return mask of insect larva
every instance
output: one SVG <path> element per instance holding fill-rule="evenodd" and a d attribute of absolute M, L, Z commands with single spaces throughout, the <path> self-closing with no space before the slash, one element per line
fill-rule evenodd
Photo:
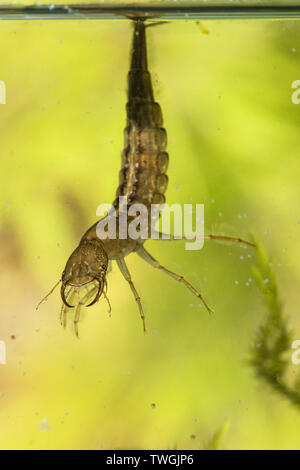
<path fill-rule="evenodd" d="M 152 204 L 163 204 L 168 183 L 167 171 L 169 158 L 166 151 L 167 141 L 167 135 L 163 125 L 162 113 L 159 105 L 154 99 L 150 74 L 148 70 L 146 40 L 146 30 L 147 26 L 142 19 L 135 19 L 131 57 L 131 64 L 128 76 L 127 124 L 124 133 L 124 149 L 122 153 L 122 165 L 119 176 L 119 183 L 114 204 L 116 211 L 117 225 L 122 209 L 119 203 L 119 196 L 126 197 L 129 208 L 132 203 L 140 203 L 146 206 L 149 211 Z M 108 264 L 111 259 L 116 261 L 124 277 L 129 284 L 139 308 L 145 332 L 145 318 L 141 300 L 132 280 L 124 258 L 130 253 L 135 252 L 154 267 L 161 270 L 176 280 L 182 283 L 196 296 L 202 301 L 208 311 L 212 311 L 198 291 L 183 277 L 171 271 L 164 267 L 148 253 L 144 247 L 145 240 L 141 238 L 135 240 L 131 238 L 121 239 L 118 229 L 116 239 L 108 238 L 100 240 L 97 236 L 96 230 L 97 222 L 85 233 L 77 247 L 68 260 L 62 276 L 61 295 L 65 307 L 74 308 L 66 297 L 65 292 L 67 285 L 76 288 L 97 282 L 97 287 L 92 289 L 90 294 L 85 297 L 90 306 L 96 303 L 104 291 Z M 211 235 L 204 238 L 241 242 L 251 245 L 251 243 L 232 237 Z M 79 308 L 77 307 L 74 321 L 76 334 L 78 334 L 77 324 L 79 319 Z M 89 299 L 91 294 L 95 295 L 93 300 Z M 65 316 L 65 310 L 63 310 L 63 323 Z"/>

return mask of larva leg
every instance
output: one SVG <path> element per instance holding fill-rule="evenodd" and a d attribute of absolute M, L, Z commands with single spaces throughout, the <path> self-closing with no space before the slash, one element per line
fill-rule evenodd
<path fill-rule="evenodd" d="M 159 232 L 159 240 L 168 241 L 176 241 L 180 240 L 187 241 L 194 241 L 197 239 L 212 240 L 228 242 L 239 243 L 254 247 L 257 247 L 254 243 L 244 239 L 237 237 L 222 235 L 215 235 L 213 234 L 205 235 L 201 237 L 194 237 L 189 239 L 189 238 L 183 236 L 180 238 L 176 238 L 172 235 Z"/>
<path fill-rule="evenodd" d="M 112 271 L 112 263 L 110 259 L 108 262 L 107 271 L 106 269 L 106 274 L 107 274 Z"/>
<path fill-rule="evenodd" d="M 110 318 L 111 316 L 111 305 L 109 299 L 107 295 L 108 285 L 107 287 L 107 283 L 105 280 L 104 285 L 103 294 L 106 301 L 108 305 L 108 311 Z M 109 261 L 110 271 L 111 269 L 111 261 Z"/>
<path fill-rule="evenodd" d="M 76 335 L 78 339 L 79 337 L 78 325 L 80 317 L 81 303 L 77 303 L 79 304 L 76 306 L 75 316 L 73 321 L 74 325 L 75 336 Z"/>
<path fill-rule="evenodd" d="M 221 235 L 217 235 L 212 234 L 204 236 L 205 241 L 206 240 L 216 240 L 228 242 L 232 242 L 244 244 L 255 248 L 256 246 L 254 243 L 244 239 L 237 237 Z"/>
<path fill-rule="evenodd" d="M 159 269 L 173 278 L 179 282 L 183 283 L 195 296 L 199 298 L 207 310 L 211 313 L 213 313 L 213 310 L 208 306 L 206 302 L 202 296 L 184 277 L 173 272 L 164 267 L 154 258 L 147 252 L 143 246 L 137 251 L 137 254 L 141 256 L 143 259 L 154 267 L 158 269 Z"/>
<path fill-rule="evenodd" d="M 76 306 L 75 314 L 74 317 L 73 321 L 74 325 L 74 330 L 77 337 L 79 338 L 78 324 L 79 322 L 81 310 L 82 305 L 83 305 L 89 301 L 95 294 L 99 288 L 96 286 L 91 289 L 92 290 L 87 289 L 87 294 L 80 300 Z"/>
<path fill-rule="evenodd" d="M 98 289 L 98 286 L 94 286 L 90 291 L 87 287 L 87 294 L 80 300 L 80 304 L 83 305 L 89 301 L 96 293 Z"/>
<path fill-rule="evenodd" d="M 146 332 L 145 319 L 143 308 L 141 302 L 141 300 L 138 294 L 132 281 L 131 277 L 124 259 L 122 258 L 116 260 L 120 270 L 124 277 L 128 282 L 134 295 L 139 308 L 141 319 L 142 319 L 144 332 Z"/>
<path fill-rule="evenodd" d="M 64 303 L 62 303 L 60 317 L 60 321 L 61 325 L 65 328 L 66 326 L 66 307 Z"/>
<path fill-rule="evenodd" d="M 103 291 L 103 294 L 107 302 L 109 308 L 108 311 L 110 318 L 111 316 L 111 305 L 108 297 L 106 293 L 106 292 Z"/>

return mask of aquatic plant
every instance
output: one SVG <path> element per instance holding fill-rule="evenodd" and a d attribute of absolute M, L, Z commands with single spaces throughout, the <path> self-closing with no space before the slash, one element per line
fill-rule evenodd
<path fill-rule="evenodd" d="M 251 351 L 251 358 L 250 363 L 254 368 L 258 377 L 268 384 L 271 388 L 282 396 L 288 399 L 293 405 L 300 405 L 300 373 L 292 383 L 289 377 L 289 371 L 292 364 L 291 357 L 292 336 L 287 324 L 287 319 L 284 313 L 284 308 L 280 300 L 279 295 L 278 288 L 272 268 L 272 264 L 269 260 L 261 245 L 257 243 L 257 263 L 252 267 L 253 276 L 266 304 L 268 311 L 267 319 L 259 328 L 256 334 Z"/>

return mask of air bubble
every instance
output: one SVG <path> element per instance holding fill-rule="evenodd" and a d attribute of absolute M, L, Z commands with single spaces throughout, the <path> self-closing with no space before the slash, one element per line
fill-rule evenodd
<path fill-rule="evenodd" d="M 43 418 L 41 422 L 39 423 L 38 424 L 39 429 L 44 432 L 46 432 L 51 430 L 51 426 L 48 424 L 48 420 L 47 418 Z"/>

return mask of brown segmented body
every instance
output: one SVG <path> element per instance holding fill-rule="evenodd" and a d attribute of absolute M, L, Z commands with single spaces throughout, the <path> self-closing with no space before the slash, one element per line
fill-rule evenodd
<path fill-rule="evenodd" d="M 117 208 L 119 196 L 127 196 L 128 204 L 136 202 L 145 204 L 150 209 L 151 204 L 161 204 L 165 202 L 164 194 L 167 188 L 168 180 L 166 173 L 168 165 L 168 155 L 165 150 L 167 143 L 166 130 L 162 127 L 163 123 L 162 113 L 159 104 L 154 99 L 150 73 L 148 69 L 145 30 L 145 24 L 141 21 L 135 21 L 131 66 L 128 76 L 128 102 L 126 107 L 127 115 L 127 126 L 124 132 L 124 149 L 122 153 L 122 167 L 120 173 L 120 183 L 116 194 L 117 198 L 114 204 Z"/>
<path fill-rule="evenodd" d="M 130 71 L 128 77 L 127 125 L 124 132 L 124 149 L 122 153 L 122 165 L 119 177 L 119 185 L 114 203 L 117 232 L 116 238 L 99 239 L 96 230 L 98 222 L 91 227 L 83 236 L 78 246 L 68 260 L 61 279 L 50 292 L 50 294 L 61 281 L 61 294 L 63 301 L 62 322 L 65 326 L 67 309 L 74 307 L 68 303 L 73 301 L 77 288 L 86 287 L 88 292 L 77 304 L 74 319 L 75 332 L 78 336 L 78 325 L 80 310 L 80 306 L 89 302 L 89 306 L 97 302 L 102 294 L 107 298 L 104 288 L 109 260 L 115 259 L 124 277 L 129 284 L 138 305 L 145 331 L 145 322 L 142 304 L 132 280 L 124 259 L 128 254 L 134 251 L 152 266 L 159 269 L 186 286 L 205 306 L 207 310 L 211 311 L 201 295 L 184 277 L 175 273 L 164 267 L 147 252 L 143 245 L 146 240 L 141 237 L 137 239 L 128 238 L 122 239 L 119 230 L 119 222 L 124 211 L 124 202 L 119 202 L 119 196 L 126 196 L 127 207 L 137 203 L 146 206 L 149 215 L 148 225 L 154 224 L 159 215 L 158 211 L 153 213 L 150 209 L 152 204 L 160 205 L 165 202 L 164 194 L 167 188 L 168 180 L 166 173 L 169 159 L 166 152 L 167 138 L 160 107 L 154 100 L 151 79 L 147 64 L 146 35 L 146 27 L 143 20 L 135 19 Z M 251 243 L 241 239 L 220 235 L 209 235 L 203 238 L 213 240 L 234 241 L 252 245 Z M 134 217 L 127 217 L 128 226 Z M 66 299 L 66 289 L 69 285 L 70 289 Z"/>
<path fill-rule="evenodd" d="M 168 166 L 168 155 L 165 151 L 167 142 L 166 131 L 162 127 L 162 115 L 160 107 L 154 100 L 151 78 L 147 64 L 146 27 L 143 20 L 137 18 L 134 22 L 134 27 L 130 69 L 128 79 L 127 125 L 124 132 L 124 149 L 122 153 L 122 167 L 120 173 L 120 180 L 114 204 L 116 210 L 117 228 L 117 238 L 98 239 L 97 234 L 97 222 L 83 236 L 79 245 L 69 258 L 62 276 L 62 285 L 61 292 L 64 303 L 70 307 L 65 297 L 65 286 L 81 286 L 97 280 L 99 284 L 98 292 L 92 304 L 99 298 L 103 290 L 108 262 L 111 258 L 117 260 L 120 268 L 126 279 L 131 283 L 130 277 L 123 258 L 133 251 L 139 251 L 145 240 L 141 238 L 135 240 L 128 237 L 124 239 L 118 236 L 119 232 L 119 216 L 124 208 L 119 203 L 119 196 L 125 196 L 128 208 L 135 203 L 142 203 L 147 207 L 149 215 L 149 222 L 156 222 L 151 219 L 151 204 L 161 204 L 165 202 L 164 194 L 167 188 L 168 179 L 165 173 Z M 128 226 L 134 217 L 127 217 Z M 137 295 L 134 286 L 130 285 L 137 299 Z M 142 308 L 139 300 L 140 311 L 142 316 Z M 156 212 L 156 217 L 160 215 Z"/>
<path fill-rule="evenodd" d="M 117 216 L 122 209 L 119 205 L 119 196 L 126 196 L 128 209 L 133 204 L 140 203 L 147 207 L 149 215 L 149 225 L 155 223 L 155 219 L 160 216 L 157 211 L 150 221 L 152 204 L 162 205 L 165 201 L 164 194 L 167 188 L 168 180 L 166 173 L 168 167 L 169 157 L 166 151 L 167 141 L 166 130 L 162 127 L 163 121 L 161 109 L 159 105 L 154 99 L 150 73 L 148 69 L 146 38 L 146 26 L 142 20 L 135 20 L 134 28 L 130 70 L 128 74 L 128 101 L 126 106 L 127 118 L 127 125 L 124 131 L 124 149 L 122 153 L 121 168 L 119 175 L 119 186 L 116 193 L 116 198 L 113 204 L 116 209 Z M 108 239 L 101 240 L 109 259 L 117 259 L 124 256 L 137 249 L 145 240 L 131 240 L 130 238 L 123 240 L 118 237 L 114 240 Z M 82 239 L 93 239 L 97 236 L 96 232 L 97 222 L 86 233 Z M 128 225 L 133 219 L 128 217 Z"/>

